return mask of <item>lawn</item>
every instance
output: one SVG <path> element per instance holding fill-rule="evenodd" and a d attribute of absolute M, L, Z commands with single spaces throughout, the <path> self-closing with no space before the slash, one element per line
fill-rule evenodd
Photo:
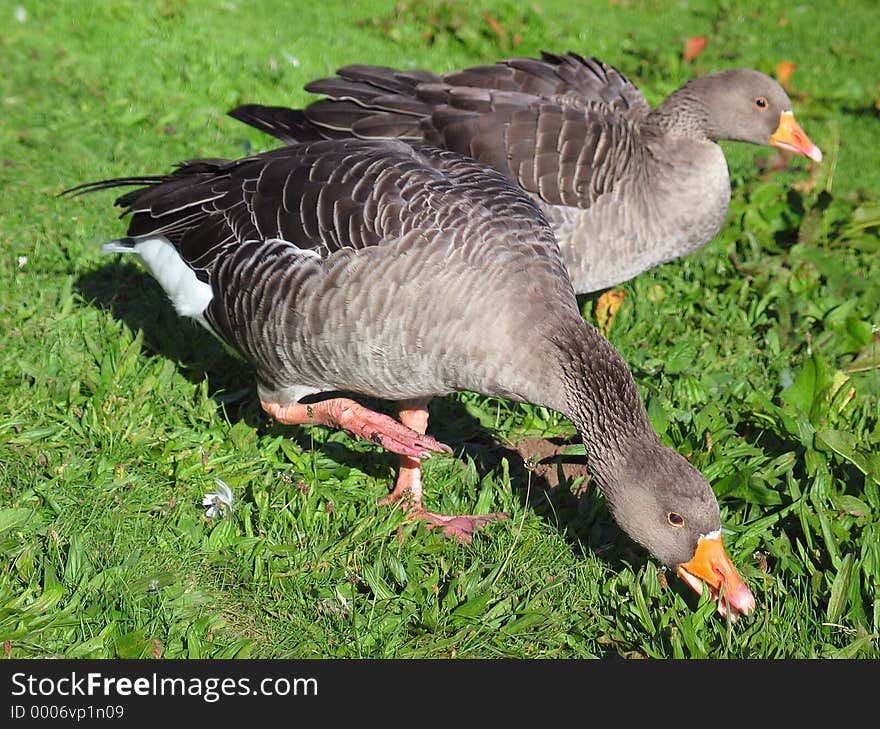
<path fill-rule="evenodd" d="M 0 644 L 10 657 L 644 657 L 783 658 L 880 657 L 880 59 L 876 55 L 880 8 L 874 0 L 797 3 L 768 0 L 471 2 L 351 2 L 154 0 L 103 2 L 9 2 L 0 7 L 0 332 Z M 56 197 L 64 188 L 105 177 L 164 173 L 177 161 L 195 157 L 232 157 L 276 146 L 276 141 L 224 115 L 241 103 L 303 105 L 302 84 L 355 62 L 446 70 L 545 50 L 596 55 L 630 75 L 653 105 L 691 76 L 744 65 L 773 74 L 785 60 L 797 65 L 788 83 L 799 123 L 826 155 L 820 166 L 798 157 L 781 168 L 772 150 L 726 142 L 734 195 L 722 233 L 697 253 L 649 271 L 620 287 L 626 297 L 606 333 L 630 364 L 660 436 L 706 473 L 720 498 L 727 550 L 758 599 L 756 613 L 731 625 L 619 531 L 596 490 L 577 469 L 547 468 L 521 456 L 525 448 L 569 441 L 574 428 L 557 413 L 466 393 L 432 402 L 431 432 L 455 451 L 426 462 L 427 503 L 444 511 L 507 511 L 512 518 L 486 527 L 468 548 L 403 520 L 400 510 L 376 506 L 394 479 L 396 458 L 342 433 L 275 425 L 260 409 L 250 370 L 195 325 L 178 318 L 151 277 L 130 261 L 100 255 L 100 243 L 124 233 L 109 192 L 83 198 Z M 234 510 L 222 518 L 208 519 L 201 499 L 220 479 L 235 492 Z M 695 60 L 682 61 L 684 44 L 694 34 L 709 38 Z M 582 298 L 584 316 L 595 322 L 596 295 Z"/>

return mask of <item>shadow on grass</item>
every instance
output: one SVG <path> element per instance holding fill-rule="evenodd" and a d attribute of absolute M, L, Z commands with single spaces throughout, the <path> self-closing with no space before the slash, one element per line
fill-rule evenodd
<path fill-rule="evenodd" d="M 143 331 L 144 350 L 171 360 L 187 379 L 197 385 L 207 377 L 210 395 L 223 407 L 231 424 L 243 421 L 263 434 L 283 434 L 305 450 L 317 448 L 337 462 L 360 470 L 377 479 L 393 478 L 398 458 L 389 452 L 353 450 L 336 441 L 319 442 L 306 429 L 278 424 L 263 412 L 256 399 L 253 373 L 249 365 L 226 350 L 218 340 L 200 326 L 177 315 L 158 283 L 135 263 L 115 261 L 80 276 L 74 285 L 83 300 L 124 322 L 131 331 Z M 521 502 L 561 530 L 575 549 L 594 552 L 616 569 L 626 563 L 637 569 L 647 558 L 616 525 L 594 486 L 572 490 L 572 483 L 585 472 L 585 457 L 566 455 L 559 452 L 578 440 L 530 438 L 512 447 L 500 442 L 452 396 L 431 401 L 431 434 L 473 461 L 481 478 L 500 467 L 502 459 L 507 459 L 512 489 Z M 389 403 L 358 397 L 365 406 L 394 415 Z"/>
<path fill-rule="evenodd" d="M 880 118 L 880 110 L 875 106 L 868 105 L 862 106 L 851 106 L 845 105 L 839 108 L 842 114 L 849 116 L 863 117 L 876 119 Z"/>
<path fill-rule="evenodd" d="M 143 331 L 144 351 L 170 359 L 188 380 L 196 384 L 202 382 L 207 376 L 211 395 L 222 400 L 223 395 L 253 388 L 253 378 L 249 366 L 229 353 L 217 339 L 195 322 L 185 320 L 176 313 L 158 283 L 138 265 L 123 261 L 110 263 L 80 276 L 75 283 L 76 289 L 85 301 L 101 310 L 110 312 L 114 318 L 125 323 L 132 332 Z"/>

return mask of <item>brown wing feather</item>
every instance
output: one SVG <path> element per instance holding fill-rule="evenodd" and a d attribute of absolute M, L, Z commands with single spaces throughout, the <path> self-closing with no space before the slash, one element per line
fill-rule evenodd
<path fill-rule="evenodd" d="M 532 202 L 504 178 L 472 160 L 437 148 L 392 141 L 346 139 L 333 141 L 325 140 L 289 146 L 236 160 L 192 160 L 166 176 L 127 178 L 99 182 L 77 188 L 83 192 L 134 184 L 143 185 L 115 200 L 131 218 L 127 234 L 132 237 L 164 235 L 177 247 L 186 262 L 199 272 L 209 272 L 230 248 L 254 240 L 282 239 L 301 250 L 312 250 L 322 257 L 344 248 L 353 250 L 377 245 L 418 230 L 448 227 L 456 235 L 467 236 L 469 214 L 463 205 L 484 209 L 489 217 L 498 220 L 496 233 L 517 236 L 521 232 L 546 239 L 548 255 L 560 257 L 542 214 Z M 452 195 L 457 204 L 433 204 L 430 197 Z"/>
<path fill-rule="evenodd" d="M 516 58 L 439 75 L 424 71 L 405 72 L 386 67 L 354 65 L 339 69 L 338 76 L 308 83 L 305 89 L 328 96 L 289 116 L 290 128 L 285 134 L 285 113 L 277 107 L 240 107 L 231 114 L 283 139 L 349 136 L 423 141 L 474 158 L 508 176 L 546 203 L 588 208 L 600 196 L 613 190 L 618 176 L 630 166 L 627 158 L 637 150 L 638 124 L 651 110 L 640 91 L 618 70 L 598 60 L 571 53 L 563 55 L 544 53 L 540 59 Z"/>

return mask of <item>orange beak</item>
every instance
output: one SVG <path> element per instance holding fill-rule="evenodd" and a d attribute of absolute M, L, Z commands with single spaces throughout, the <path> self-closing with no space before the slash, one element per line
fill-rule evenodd
<path fill-rule="evenodd" d="M 777 129 L 770 138 L 770 144 L 784 150 L 808 157 L 818 163 L 822 161 L 823 156 L 821 150 L 811 141 L 800 127 L 791 111 L 783 111 L 780 116 L 780 121 Z"/>
<path fill-rule="evenodd" d="M 720 533 L 714 534 L 700 537 L 696 551 L 691 561 L 678 565 L 678 573 L 698 594 L 702 594 L 705 583 L 709 586 L 713 599 L 718 599 L 723 587 L 723 595 L 718 604 L 718 612 L 723 616 L 730 612 L 732 621 L 740 614 L 747 615 L 755 609 L 755 598 L 742 580 L 723 546 Z"/>

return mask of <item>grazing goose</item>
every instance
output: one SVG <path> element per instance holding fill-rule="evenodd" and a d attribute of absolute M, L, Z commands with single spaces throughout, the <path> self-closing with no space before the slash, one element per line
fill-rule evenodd
<path fill-rule="evenodd" d="M 594 58 L 543 53 L 541 59 L 517 58 L 444 74 L 360 65 L 342 67 L 337 76 L 308 83 L 305 90 L 326 95 L 303 110 L 245 104 L 229 114 L 289 143 L 302 140 L 346 136 L 422 141 L 472 157 L 504 173 L 534 196 L 555 231 L 576 293 L 588 293 L 623 282 L 654 266 L 688 254 L 712 239 L 723 224 L 731 194 L 726 158 L 715 140 L 726 139 L 773 146 L 820 161 L 823 156 L 794 120 L 790 98 L 775 80 L 752 69 L 728 70 L 691 80 L 652 111 L 640 90 L 616 69 Z"/>
<path fill-rule="evenodd" d="M 397 141 L 342 139 L 298 144 L 233 161 L 195 159 L 164 176 L 127 178 L 90 183 L 69 191 L 84 192 L 129 185 L 140 186 L 115 200 L 131 217 L 126 237 L 104 244 L 103 251 L 137 254 L 166 291 L 179 314 L 194 318 L 247 358 L 255 368 L 262 407 L 282 424 L 318 424 L 343 429 L 400 455 L 402 467 L 395 487 L 383 503 L 400 502 L 415 517 L 467 543 L 477 527 L 503 514 L 452 516 L 429 511 L 423 504 L 420 459 L 450 449 L 426 434 L 430 398 L 462 389 L 553 408 L 571 418 L 585 444 L 589 466 L 621 527 L 699 592 L 708 584 L 723 613 L 750 613 L 755 602 L 722 546 L 719 506 L 707 480 L 678 453 L 662 444 L 651 426 L 632 375 L 616 349 L 582 318 L 551 229 L 533 201 L 504 176 L 470 158 L 428 146 Z M 339 392 L 393 400 L 401 421 L 368 409 Z"/>

